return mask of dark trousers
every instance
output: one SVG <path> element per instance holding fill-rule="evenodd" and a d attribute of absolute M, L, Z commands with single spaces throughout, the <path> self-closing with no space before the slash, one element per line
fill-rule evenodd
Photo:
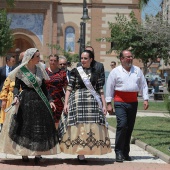
<path fill-rule="evenodd" d="M 115 141 L 115 153 L 119 153 L 124 155 L 128 155 L 130 151 L 130 145 L 131 135 L 134 127 L 136 116 L 138 104 L 138 102 L 128 103 L 118 102 L 114 102 L 116 118 L 117 120 L 116 138 Z"/>

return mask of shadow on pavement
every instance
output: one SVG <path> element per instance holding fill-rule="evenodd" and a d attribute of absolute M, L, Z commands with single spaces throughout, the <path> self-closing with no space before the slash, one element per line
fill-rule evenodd
<path fill-rule="evenodd" d="M 82 163 L 80 162 L 76 159 L 60 159 L 54 158 L 50 159 L 46 158 L 43 158 L 43 162 L 40 162 L 37 164 L 34 163 L 34 159 L 30 159 L 30 161 L 28 162 L 22 162 L 22 160 L 20 159 L 11 159 L 5 160 L 5 159 L 0 161 L 1 164 L 15 165 L 20 166 L 40 166 L 44 167 L 56 165 L 62 164 L 77 165 L 87 165 L 94 166 L 98 165 L 103 166 L 109 164 L 114 164 L 114 159 L 104 158 L 87 158 L 87 163 Z"/>
<path fill-rule="evenodd" d="M 151 156 L 132 156 L 132 160 L 148 160 L 152 159 L 155 160 L 159 159 L 159 157 Z"/>

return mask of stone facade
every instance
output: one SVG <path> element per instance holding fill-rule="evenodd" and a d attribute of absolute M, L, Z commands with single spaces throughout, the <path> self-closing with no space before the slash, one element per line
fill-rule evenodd
<path fill-rule="evenodd" d="M 30 47 L 34 47 L 38 48 L 43 56 L 48 56 L 52 53 L 57 53 L 56 49 L 50 49 L 46 44 L 59 44 L 63 49 L 66 48 L 71 47 L 73 53 L 79 53 L 79 45 L 77 42 L 80 36 L 80 26 L 81 18 L 83 14 L 83 0 L 28 0 L 17 0 L 15 3 L 15 8 L 8 10 L 8 17 L 12 18 L 11 28 L 15 38 L 14 48 L 9 52 L 14 53 L 15 49 L 19 48 L 23 51 Z M 103 41 L 98 43 L 96 40 L 97 38 L 106 37 L 110 37 L 110 32 L 108 26 L 108 22 L 115 22 L 116 13 L 120 13 L 127 16 L 133 10 L 140 21 L 140 12 L 138 8 L 138 0 L 86 0 L 87 4 L 89 17 L 91 18 L 86 24 L 86 43 L 94 47 L 95 51 L 95 59 L 103 63 L 105 67 L 106 71 L 110 71 L 110 62 L 114 59 L 117 63 L 119 62 L 114 53 L 110 54 L 105 53 L 111 48 L 111 44 Z M 5 7 L 5 2 L 6 1 L 2 0 L 0 7 Z"/>

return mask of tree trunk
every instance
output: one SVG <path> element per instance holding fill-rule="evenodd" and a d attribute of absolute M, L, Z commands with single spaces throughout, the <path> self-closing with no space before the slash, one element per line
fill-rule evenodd
<path fill-rule="evenodd" d="M 144 71 L 143 69 L 144 76 L 147 74 L 148 70 L 147 63 L 143 63 L 144 69 L 143 67 Z"/>

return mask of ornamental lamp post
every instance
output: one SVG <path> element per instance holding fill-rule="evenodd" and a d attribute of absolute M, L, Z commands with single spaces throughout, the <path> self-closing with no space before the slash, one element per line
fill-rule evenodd
<path fill-rule="evenodd" d="M 79 39 L 80 41 L 79 56 L 81 62 L 81 54 L 85 49 L 85 43 L 86 29 L 86 22 L 91 18 L 88 16 L 88 12 L 86 0 L 83 0 L 83 14 L 82 18 L 81 18 L 83 22 L 80 22 L 80 39 Z"/>

